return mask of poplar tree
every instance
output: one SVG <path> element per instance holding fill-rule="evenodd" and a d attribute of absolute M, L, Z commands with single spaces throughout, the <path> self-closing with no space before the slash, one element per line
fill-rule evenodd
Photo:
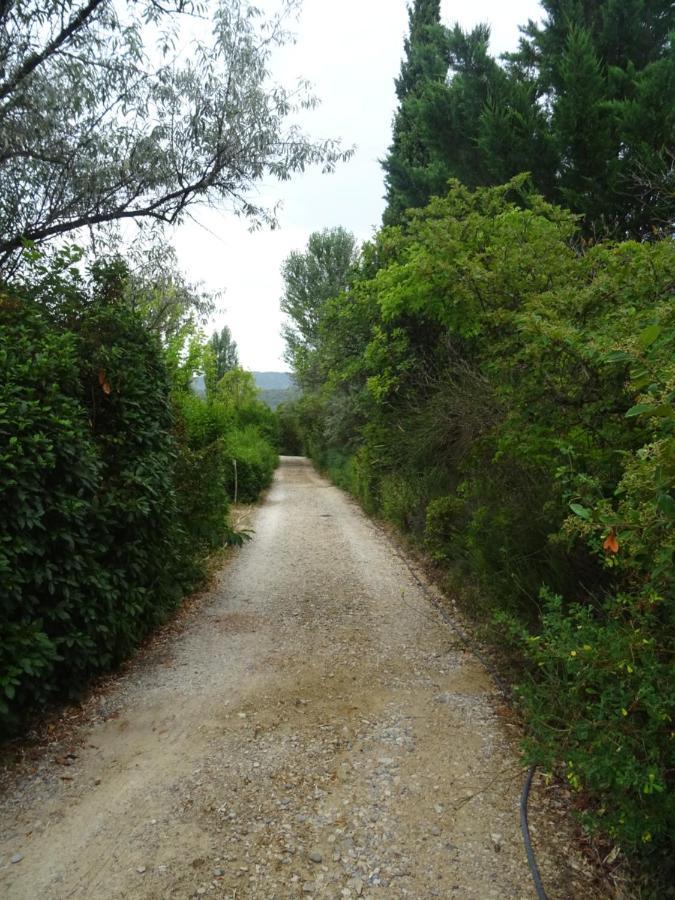
<path fill-rule="evenodd" d="M 316 388 L 322 381 L 322 345 L 321 324 L 323 311 L 327 303 L 347 289 L 357 256 L 357 245 L 354 235 L 341 227 L 311 233 L 305 252 L 293 251 L 282 264 L 281 272 L 284 284 L 284 291 L 280 305 L 288 320 L 282 331 L 286 346 L 286 359 L 292 367 L 296 381 L 305 390 Z"/>
<path fill-rule="evenodd" d="M 233 338 L 229 327 L 226 324 L 221 330 L 213 333 L 209 341 L 209 345 L 213 351 L 215 368 L 215 379 L 217 383 L 227 372 L 231 371 L 239 366 L 239 361 L 237 345 Z"/>

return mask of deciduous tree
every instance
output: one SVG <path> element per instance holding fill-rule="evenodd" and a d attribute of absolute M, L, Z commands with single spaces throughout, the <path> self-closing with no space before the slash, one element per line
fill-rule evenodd
<path fill-rule="evenodd" d="M 328 300 L 337 296 L 348 287 L 350 274 L 356 258 L 356 241 L 353 234 L 340 227 L 313 233 L 309 239 L 306 251 L 291 253 L 282 265 L 282 272 L 285 288 L 281 303 L 282 310 L 290 319 L 283 332 L 287 346 L 286 359 L 291 364 L 300 387 L 308 388 L 317 382 L 320 362 L 318 358 L 321 312 Z"/>
<path fill-rule="evenodd" d="M 123 5 L 110 0 L 22 0 L 0 4 L 0 265 L 6 269 L 25 240 L 37 242 L 81 228 L 123 219 L 149 219 L 165 223 L 177 223 L 193 203 L 223 200 L 255 223 L 274 220 L 274 214 L 250 196 L 252 186 L 266 176 L 284 179 L 316 162 L 329 170 L 346 155 L 333 140 L 314 142 L 288 121 L 294 110 L 316 103 L 304 84 L 290 89 L 271 83 L 269 69 L 271 53 L 291 39 L 283 23 L 298 6 L 298 0 L 284 0 L 280 15 L 266 20 L 247 0 L 132 0 Z"/>
<path fill-rule="evenodd" d="M 209 342 L 214 355 L 214 374 L 217 382 L 228 372 L 239 366 L 239 361 L 237 345 L 233 338 L 229 328 L 226 324 L 219 332 L 214 332 Z"/>

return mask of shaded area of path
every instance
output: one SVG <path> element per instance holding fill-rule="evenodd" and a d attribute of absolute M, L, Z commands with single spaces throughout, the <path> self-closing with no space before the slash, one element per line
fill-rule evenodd
<path fill-rule="evenodd" d="M 316 474 L 304 458 L 285 457 L 266 502 L 254 515 L 255 538 L 221 572 L 216 586 L 164 652 L 152 655 L 121 680 L 102 713 L 86 730 L 67 776 L 49 753 L 34 775 L 18 782 L 0 802 L 0 895 L 11 900 L 47 898 L 345 898 L 530 898 L 533 893 L 518 826 L 518 803 L 522 777 L 516 749 L 517 728 L 499 715 L 499 696 L 480 664 L 460 647 L 391 546 L 345 495 Z M 551 898 L 596 897 L 583 863 L 568 847 L 562 811 L 549 802 L 532 815 L 542 872 Z"/>

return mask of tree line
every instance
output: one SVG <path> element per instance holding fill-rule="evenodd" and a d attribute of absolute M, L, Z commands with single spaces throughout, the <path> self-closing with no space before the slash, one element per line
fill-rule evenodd
<path fill-rule="evenodd" d="M 518 50 L 497 61 L 489 53 L 487 25 L 468 32 L 442 25 L 437 0 L 411 3 L 391 146 L 383 163 L 386 203 L 382 229 L 362 246 L 342 227 L 318 232 L 283 267 L 288 358 L 304 396 L 283 413 L 286 428 L 335 482 L 355 494 L 367 510 L 395 524 L 428 554 L 445 584 L 498 652 L 513 681 L 526 725 L 525 758 L 562 778 L 576 794 L 583 825 L 644 865 L 648 895 L 668 896 L 671 837 L 675 823 L 673 777 L 675 542 L 675 272 L 673 166 L 675 10 L 669 2 L 543 2 L 544 21 L 525 24 Z"/>

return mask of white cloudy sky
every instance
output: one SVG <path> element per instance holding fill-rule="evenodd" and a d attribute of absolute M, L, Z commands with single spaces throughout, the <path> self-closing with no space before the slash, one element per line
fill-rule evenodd
<path fill-rule="evenodd" d="M 315 138 L 340 137 L 346 146 L 357 145 L 355 156 L 330 176 L 311 171 L 293 181 L 262 186 L 265 198 L 282 201 L 279 230 L 250 233 L 243 221 L 234 218 L 227 210 L 195 209 L 194 220 L 176 230 L 174 240 L 181 266 L 191 280 L 224 294 L 211 327 L 228 324 L 239 347 L 242 366 L 254 370 L 285 370 L 279 301 L 283 288 L 279 272 L 282 262 L 292 249 L 303 250 L 311 232 L 342 224 L 360 239 L 368 238 L 379 224 L 383 209 L 383 176 L 378 161 L 385 155 L 391 136 L 391 122 L 395 107 L 394 79 L 399 71 L 407 25 L 406 0 L 304 0 L 302 14 L 295 28 L 297 44 L 283 50 L 275 65 L 276 78 L 286 85 L 299 78 L 309 78 L 322 102 L 318 109 L 303 114 L 306 131 Z M 519 25 L 540 14 L 537 0 L 473 0 L 469 3 L 446 0 L 442 3 L 443 20 L 448 24 L 458 21 L 466 28 L 487 20 L 492 26 L 492 51 L 497 53 L 516 48 Z"/>

